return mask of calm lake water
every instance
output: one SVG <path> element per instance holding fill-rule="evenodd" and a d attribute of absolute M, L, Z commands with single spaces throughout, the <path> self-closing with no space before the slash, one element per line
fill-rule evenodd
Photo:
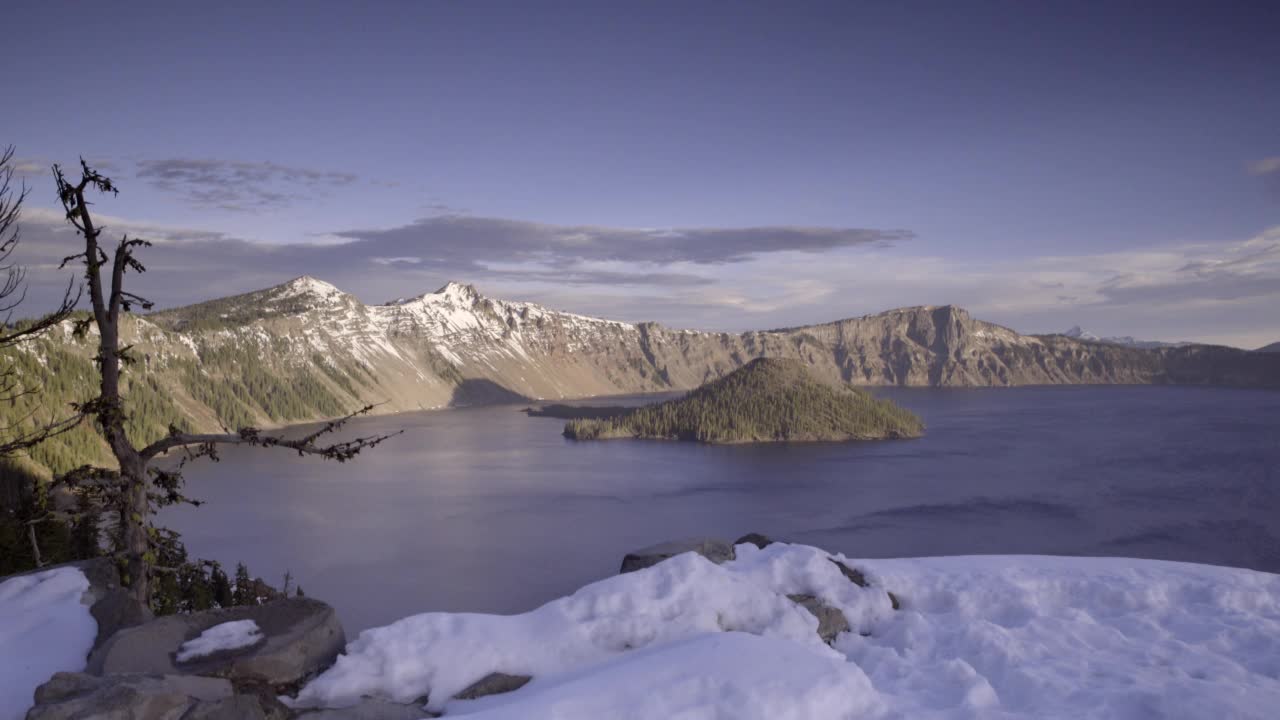
<path fill-rule="evenodd" d="M 860 557 L 1033 553 L 1134 556 L 1231 565 L 1280 572 L 1280 392 L 1164 387 L 1041 387 L 1006 389 L 888 389 L 876 391 L 919 413 L 929 426 L 925 439 L 863 443 L 714 447 L 686 443 L 631 441 L 576 443 L 561 438 L 562 420 L 526 417 L 514 405 L 362 419 L 353 429 L 360 434 L 403 428 L 407 432 L 349 464 L 333 464 L 270 450 L 226 449 L 221 462 L 195 465 L 187 474 L 191 494 L 208 502 L 203 507 L 168 510 L 160 520 L 182 532 L 193 556 L 248 564 L 253 572 L 277 583 L 287 568 L 308 594 L 336 605 L 350 637 L 361 629 L 427 610 L 519 613 L 615 572 L 625 551 L 664 540 L 701 534 L 732 539 L 751 530 Z"/>

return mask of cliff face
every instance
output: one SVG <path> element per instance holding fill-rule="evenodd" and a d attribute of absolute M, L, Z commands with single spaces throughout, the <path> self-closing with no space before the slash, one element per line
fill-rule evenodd
<path fill-rule="evenodd" d="M 198 426 L 215 427 L 239 412 L 265 424 L 324 416 L 327 408 L 380 401 L 379 413 L 527 398 L 562 398 L 689 389 L 726 374 L 757 357 L 791 358 L 806 363 L 819 377 L 869 386 L 1003 386 L 1032 384 L 1163 383 L 1280 387 L 1280 355 L 1198 345 L 1148 350 L 1058 336 L 1028 336 L 976 319 L 957 307 L 913 307 L 818 325 L 738 334 L 677 330 L 650 323 L 636 325 L 553 311 L 538 305 L 485 298 L 469 286 L 453 284 L 422 296 L 371 307 L 327 284 L 308 277 L 266 290 L 131 319 L 124 341 L 134 343 L 146 378 Z M 28 353 L 59 351 L 88 359 L 93 347 L 66 332 L 24 350 Z M 302 398 L 267 406 L 257 394 L 280 398 L 299 387 Z M 208 388 L 230 387 L 229 398 L 211 398 Z"/>

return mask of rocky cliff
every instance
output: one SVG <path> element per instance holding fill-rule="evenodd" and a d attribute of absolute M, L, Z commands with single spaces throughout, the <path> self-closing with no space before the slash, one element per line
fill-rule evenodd
<path fill-rule="evenodd" d="M 367 305 L 327 283 L 306 276 L 270 289 L 131 318 L 125 334 L 140 360 L 134 386 L 154 395 L 196 426 L 284 423 L 327 416 L 365 402 L 385 402 L 379 413 L 532 398 L 560 398 L 691 389 L 760 357 L 796 358 L 822 377 L 867 386 L 1005 386 L 1035 384 L 1206 384 L 1280 388 L 1280 356 L 1205 345 L 1141 349 L 1056 335 L 1028 336 L 975 318 L 957 306 L 913 307 L 818 325 L 734 334 L 677 330 L 650 323 L 631 324 L 554 311 L 538 305 L 487 298 L 470 286 L 452 283 L 435 292 L 379 305 Z M 68 329 L 18 351 L 33 371 L 58 374 L 61 385 L 74 385 L 78 377 L 91 392 L 92 337 L 77 340 Z"/>

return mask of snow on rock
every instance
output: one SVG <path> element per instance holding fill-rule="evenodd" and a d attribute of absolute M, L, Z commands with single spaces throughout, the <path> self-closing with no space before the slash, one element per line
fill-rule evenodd
<path fill-rule="evenodd" d="M 364 694 L 404 702 L 430 694 L 430 709 L 440 709 L 458 692 L 493 671 L 541 678 L 580 671 L 636 649 L 664 644 L 698 635 L 734 630 L 779 639 L 820 657 L 841 658 L 816 636 L 818 619 L 774 589 L 782 585 L 792 592 L 811 591 L 830 603 L 857 609 L 849 615 L 870 615 L 879 604 L 889 613 L 888 603 L 850 584 L 820 550 L 797 547 L 787 563 L 776 553 L 759 552 L 746 560 L 720 566 L 690 552 L 646 569 L 602 580 L 526 614 L 513 616 L 431 613 L 405 618 L 389 626 L 363 631 L 332 668 L 303 689 L 297 700 L 300 706 L 341 706 L 356 702 Z"/>
<path fill-rule="evenodd" d="M 277 298 L 286 298 L 304 296 L 322 300 L 330 301 L 347 295 L 334 285 L 309 276 L 300 276 L 279 287 Z"/>
<path fill-rule="evenodd" d="M 1273 718 L 1280 703 L 1280 576 L 1238 569 L 1133 559 L 1000 556 L 855 561 L 833 556 L 863 571 L 870 584 L 858 588 L 817 548 L 776 543 L 761 550 L 750 544 L 737 545 L 737 559 L 718 566 L 690 552 L 643 570 L 602 580 L 521 616 L 427 613 L 363 632 L 329 670 L 302 689 L 294 704 L 300 707 L 343 707 L 369 695 L 406 703 L 429 694 L 427 709 L 486 720 L 505 718 L 972 718 L 1202 718 Z M 807 593 L 844 612 L 853 628 L 828 647 L 817 638 L 815 618 L 785 595 Z M 534 680 L 517 691 L 468 701 L 451 699 L 456 693 L 492 671 L 533 676 Z M 902 610 L 892 610 L 886 588 L 902 599 Z"/>
<path fill-rule="evenodd" d="M 13 577 L 0 582 L 0 720 L 20 720 L 32 704 L 34 690 L 57 671 L 82 671 L 97 632 L 97 624 L 81 598 L 91 585 L 83 572 L 73 567 L 61 567 L 50 570 Z"/>
<path fill-rule="evenodd" d="M 262 631 L 254 620 L 249 619 L 222 623 L 208 628 L 197 637 L 182 644 L 176 656 L 178 662 L 187 662 L 219 652 L 238 649 L 254 645 L 263 639 Z"/>

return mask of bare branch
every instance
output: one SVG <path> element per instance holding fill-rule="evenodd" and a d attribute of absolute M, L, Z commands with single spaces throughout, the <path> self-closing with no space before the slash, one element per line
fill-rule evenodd
<path fill-rule="evenodd" d="M 266 448 L 277 447 L 296 451 L 300 455 L 314 455 L 339 462 L 345 462 L 366 449 L 371 448 L 404 431 L 373 435 L 326 445 L 314 444 L 317 439 L 339 429 L 352 419 L 371 412 L 377 405 L 369 405 L 343 417 L 326 423 L 319 429 L 301 438 L 289 439 L 273 435 L 264 435 L 256 428 L 244 428 L 235 433 L 215 434 L 203 434 L 183 433 L 172 427 L 168 436 L 153 443 L 139 452 L 145 463 L 159 455 L 175 448 L 199 447 L 198 456 L 217 457 L 213 447 L 219 445 L 247 445 Z"/>

